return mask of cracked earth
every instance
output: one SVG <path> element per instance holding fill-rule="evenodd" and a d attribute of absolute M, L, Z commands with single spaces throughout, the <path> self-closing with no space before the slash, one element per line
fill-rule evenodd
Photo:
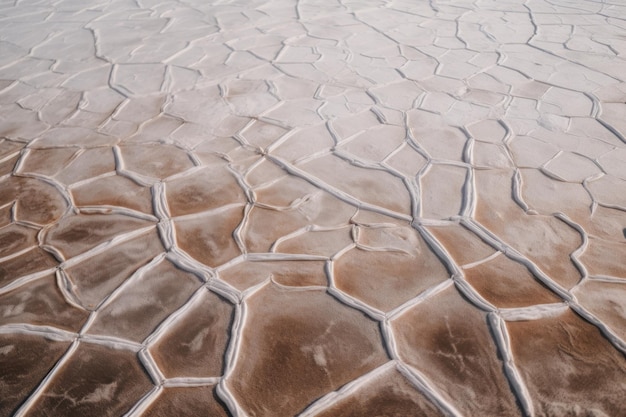
<path fill-rule="evenodd" d="M 0 415 L 31 416 L 517 416 L 626 416 L 626 7 L 620 0 L 290 1 L 14 1 L 0 1 Z"/>

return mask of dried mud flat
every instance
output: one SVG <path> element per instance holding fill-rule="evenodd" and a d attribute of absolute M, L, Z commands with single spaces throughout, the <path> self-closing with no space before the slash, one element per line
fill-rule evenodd
<path fill-rule="evenodd" d="M 551 416 L 626 416 L 626 8 L 620 0 L 436 1 L 141 1 L 17 1 L 0 1 L 0 415 L 33 416 Z"/>

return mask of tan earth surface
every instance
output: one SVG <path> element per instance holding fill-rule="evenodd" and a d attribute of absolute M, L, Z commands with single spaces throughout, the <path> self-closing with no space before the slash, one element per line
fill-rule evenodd
<path fill-rule="evenodd" d="M 292 1 L 0 0 L 0 416 L 287 416 L 626 417 L 626 4 L 621 0 Z"/>

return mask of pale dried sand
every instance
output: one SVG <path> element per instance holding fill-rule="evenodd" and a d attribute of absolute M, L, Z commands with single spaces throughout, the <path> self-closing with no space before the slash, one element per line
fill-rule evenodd
<path fill-rule="evenodd" d="M 626 417 L 626 5 L 620 0 L 411 0 L 69 1 L 15 1 L 0 1 L 0 416 L 286 416 Z"/>

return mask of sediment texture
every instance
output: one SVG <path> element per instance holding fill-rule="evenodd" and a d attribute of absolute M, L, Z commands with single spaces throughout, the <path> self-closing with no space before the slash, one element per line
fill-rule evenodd
<path fill-rule="evenodd" d="M 626 18 L 626 7 L 619 0 L 439 1 L 109 1 L 75 2 L 62 0 L 54 2 L 0 2 L 0 415 L 261 416 L 626 416 Z"/>

